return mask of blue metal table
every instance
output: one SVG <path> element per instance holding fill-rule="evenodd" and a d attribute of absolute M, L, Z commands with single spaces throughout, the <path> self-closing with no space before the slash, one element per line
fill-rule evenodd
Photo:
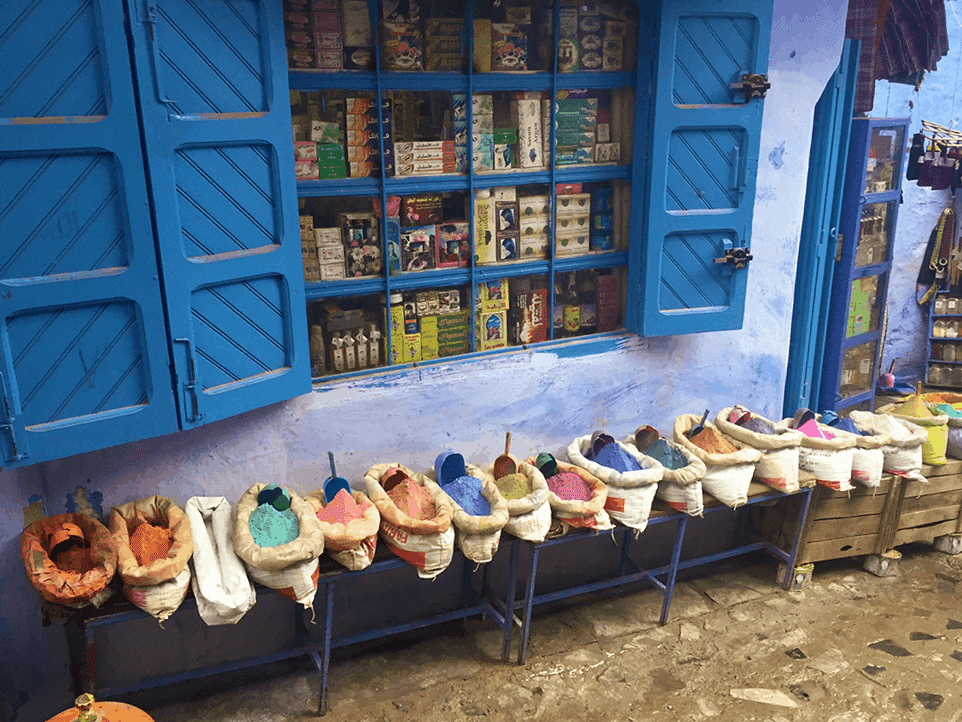
<path fill-rule="evenodd" d="M 524 664 L 527 657 L 532 607 L 536 605 L 610 588 L 645 582 L 663 591 L 663 599 L 659 623 L 664 626 L 667 622 L 678 571 L 711 563 L 760 550 L 765 550 L 787 564 L 782 583 L 784 589 L 790 588 L 802 530 L 808 513 L 812 489 L 804 488 L 795 493 L 801 496 L 801 505 L 796 533 L 787 552 L 746 529 L 747 508 L 755 504 L 776 501 L 791 496 L 757 483 L 752 483 L 746 505 L 733 509 L 706 495 L 704 505 L 704 515 L 727 512 L 736 514 L 733 545 L 722 551 L 682 561 L 680 557 L 689 518 L 687 514 L 676 511 L 656 499 L 648 523 L 648 527 L 669 523 L 675 523 L 675 534 L 669 564 L 653 569 L 641 569 L 630 558 L 631 543 L 636 538 L 635 529 L 617 524 L 612 532 L 579 532 L 538 543 L 528 543 L 531 549 L 531 560 L 524 596 L 521 602 L 521 643 L 518 655 L 518 664 Z M 540 551 L 544 548 L 583 541 L 585 538 L 608 533 L 621 536 L 619 570 L 616 576 L 538 595 L 535 592 Z"/>

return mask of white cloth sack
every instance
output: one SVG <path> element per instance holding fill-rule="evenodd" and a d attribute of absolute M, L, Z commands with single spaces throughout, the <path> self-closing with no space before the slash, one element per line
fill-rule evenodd
<path fill-rule="evenodd" d="M 798 476 L 800 449 L 804 435 L 796 430 L 777 426 L 776 423 L 753 413 L 752 417 L 772 425 L 776 430 L 777 434 L 765 434 L 754 432 L 727 420 L 733 408 L 725 408 L 716 415 L 715 426 L 726 436 L 762 452 L 762 456 L 755 464 L 754 479 L 784 493 L 796 493 L 799 489 L 799 480 Z"/>
<path fill-rule="evenodd" d="M 834 435 L 834 439 L 815 438 L 804 435 L 799 455 L 799 467 L 813 474 L 816 479 L 816 483 L 836 491 L 849 491 L 854 488 L 851 483 L 854 450 L 857 436 L 838 431 L 816 421 L 820 430 Z M 779 428 L 792 429 L 793 419 L 787 418 L 778 423 Z"/>
<path fill-rule="evenodd" d="M 466 558 L 477 563 L 488 563 L 498 550 L 502 530 L 509 520 L 508 503 L 499 492 L 492 477 L 474 465 L 466 464 L 466 475 L 480 479 L 482 486 L 482 495 L 489 504 L 492 512 L 486 516 L 471 516 L 438 484 L 440 491 L 451 505 L 453 510 L 452 520 L 455 530 L 455 542 Z M 430 481 L 436 484 L 436 476 L 434 468 L 424 474 Z"/>
<path fill-rule="evenodd" d="M 665 439 L 669 447 L 678 450 L 688 462 L 686 466 L 676 470 L 664 467 L 663 479 L 657 483 L 656 498 L 663 500 L 676 510 L 691 516 L 702 516 L 704 508 L 704 499 L 702 481 L 707 471 L 706 463 L 684 447 L 671 440 Z M 630 450 L 639 453 L 635 444 L 634 435 L 625 439 L 624 444 Z"/>
<path fill-rule="evenodd" d="M 389 463 L 380 463 L 372 466 L 365 474 L 366 493 L 380 513 L 380 536 L 393 553 L 414 566 L 420 578 L 432 580 L 449 566 L 453 557 L 455 530 L 452 523 L 453 509 L 446 495 L 442 495 L 440 487 L 423 475 L 399 464 Z M 412 519 L 395 505 L 381 486 L 380 479 L 384 472 L 393 467 L 399 468 L 414 482 L 428 489 L 436 506 L 436 514 L 432 519 L 424 520 Z"/>
<path fill-rule="evenodd" d="M 722 503 L 732 508 L 741 506 L 747 503 L 748 492 L 755 470 L 755 463 L 763 456 L 761 452 L 723 434 L 738 450 L 727 454 L 709 453 L 691 442 L 684 434 L 701 421 L 701 417 L 691 414 L 683 414 L 676 418 L 673 427 L 673 438 L 675 442 L 704 462 L 707 470 L 701 482 L 703 490 Z M 705 422 L 706 428 L 714 426 L 709 422 Z"/>
<path fill-rule="evenodd" d="M 630 448 L 625 444 L 614 440 L 623 450 L 637 460 L 642 469 L 623 473 L 601 465 L 587 458 L 591 445 L 591 435 L 586 435 L 573 440 L 567 449 L 567 455 L 569 462 L 586 470 L 604 482 L 608 488 L 608 495 L 605 505 L 605 509 L 611 518 L 636 530 L 636 534 L 640 534 L 647 526 L 653 500 L 658 487 L 658 483 L 663 477 L 665 469 L 659 462 L 638 452 L 636 448 Z"/>
<path fill-rule="evenodd" d="M 535 543 L 539 543 L 544 541 L 551 526 L 551 508 L 548 502 L 548 488 L 544 477 L 537 468 L 520 460 L 509 454 L 516 464 L 518 473 L 524 474 L 529 481 L 531 492 L 520 499 L 506 500 L 509 517 L 504 527 L 504 531 L 523 540 Z M 485 472 L 493 481 L 493 462 L 485 467 Z"/>
<path fill-rule="evenodd" d="M 882 446 L 883 458 L 883 471 L 923 482 L 928 482 L 921 474 L 922 462 L 922 448 L 928 438 L 927 432 L 911 422 L 889 415 L 857 410 L 850 412 L 849 416 L 858 429 L 863 432 L 887 437 L 889 443 Z"/>
<path fill-rule="evenodd" d="M 224 496 L 218 497 L 191 497 L 184 510 L 190 524 L 194 545 L 193 553 L 190 563 L 193 567 L 191 583 L 199 614 L 205 623 L 211 626 L 230 624 L 236 624 L 255 603 L 256 593 L 249 579 L 243 563 L 234 551 L 232 539 L 232 516 L 231 505 Z"/>

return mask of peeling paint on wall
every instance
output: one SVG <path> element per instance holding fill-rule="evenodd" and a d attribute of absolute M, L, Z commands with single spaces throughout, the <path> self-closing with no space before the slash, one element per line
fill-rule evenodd
<path fill-rule="evenodd" d="M 783 140 L 779 145 L 772 149 L 768 155 L 769 163 L 777 170 L 781 169 L 783 165 L 783 159 L 785 151 L 785 144 Z"/>

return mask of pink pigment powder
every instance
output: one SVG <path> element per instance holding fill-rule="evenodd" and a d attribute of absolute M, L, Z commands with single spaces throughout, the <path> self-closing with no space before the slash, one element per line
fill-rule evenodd
<path fill-rule="evenodd" d="M 578 501 L 590 501 L 592 497 L 592 492 L 589 486 L 578 474 L 571 472 L 561 472 L 547 479 L 547 484 L 550 491 L 563 500 Z"/>
<path fill-rule="evenodd" d="M 428 490 L 414 482 L 411 478 L 406 478 L 386 493 L 399 509 L 413 519 L 424 520 L 433 518 L 437 512 L 435 503 Z"/>
<path fill-rule="evenodd" d="M 352 520 L 363 519 L 363 512 L 360 507 L 353 498 L 346 490 L 342 489 L 335 496 L 330 503 L 316 513 L 318 520 L 331 524 L 341 523 L 346 524 Z"/>

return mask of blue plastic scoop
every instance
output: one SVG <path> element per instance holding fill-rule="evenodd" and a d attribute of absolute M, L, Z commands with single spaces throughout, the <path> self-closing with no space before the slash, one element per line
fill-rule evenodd
<path fill-rule="evenodd" d="M 325 500 L 325 504 L 329 504 L 337 493 L 342 490 L 347 491 L 349 495 L 351 491 L 350 486 L 346 479 L 338 476 L 337 477 L 333 453 L 329 451 L 329 458 L 332 475 L 324 482 L 323 489 Z"/>

